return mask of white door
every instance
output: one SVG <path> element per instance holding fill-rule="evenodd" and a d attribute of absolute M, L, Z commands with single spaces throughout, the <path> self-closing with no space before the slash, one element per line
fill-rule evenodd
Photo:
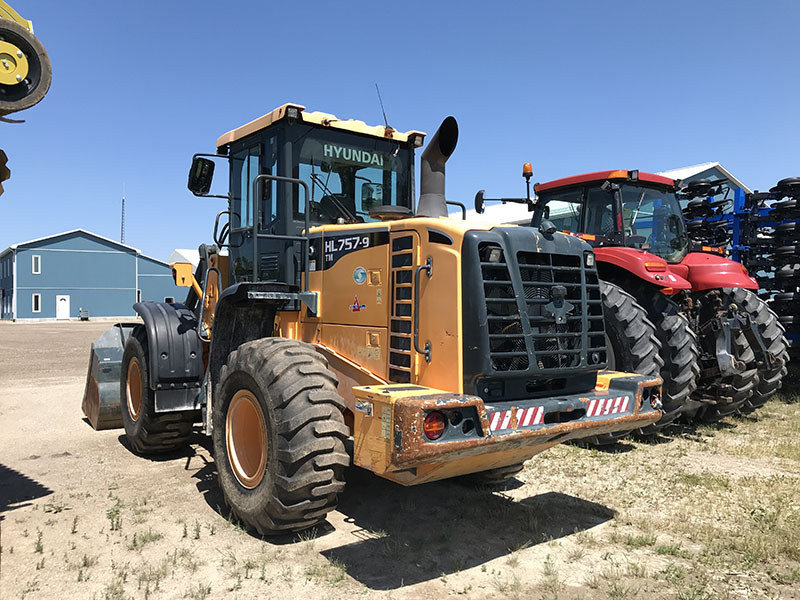
<path fill-rule="evenodd" d="M 69 319 L 70 315 L 70 295 L 56 295 L 56 319 L 61 319 L 65 320 Z"/>

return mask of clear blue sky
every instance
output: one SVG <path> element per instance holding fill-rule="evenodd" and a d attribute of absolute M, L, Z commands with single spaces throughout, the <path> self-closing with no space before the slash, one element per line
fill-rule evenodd
<path fill-rule="evenodd" d="M 0 250 L 14 243 L 79 227 L 119 240 L 120 200 L 124 183 L 127 200 L 126 242 L 162 260 L 174 249 L 210 241 L 214 215 L 223 208 L 220 200 L 194 198 L 185 187 L 192 153 L 213 151 L 217 136 L 288 101 L 372 124 L 383 123 L 374 85 L 379 83 L 390 124 L 400 130 L 418 129 L 432 133 L 445 116 L 452 114 L 460 121 L 460 143 L 448 166 L 447 197 L 471 205 L 476 190 L 485 187 L 489 196 L 523 194 L 522 162 L 533 162 L 537 182 L 599 169 L 626 168 L 653 172 L 717 159 L 752 188 L 767 189 L 780 178 L 800 175 L 798 2 L 614 2 L 610 1 L 516 2 L 263 2 L 79 2 L 10 0 L 14 8 L 31 21 L 49 53 L 54 73 L 51 91 L 39 105 L 17 116 L 28 121 L 21 125 L 0 124 L 0 146 L 8 153 L 12 176 L 0 201 Z"/>

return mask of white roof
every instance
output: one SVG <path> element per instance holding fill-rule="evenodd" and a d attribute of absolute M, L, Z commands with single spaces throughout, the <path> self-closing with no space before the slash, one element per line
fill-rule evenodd
<path fill-rule="evenodd" d="M 708 162 L 695 165 L 678 168 L 660 172 L 659 175 L 677 180 L 686 180 L 692 178 L 699 179 L 698 175 L 707 175 L 709 171 L 717 171 L 718 176 L 726 178 L 734 185 L 741 188 L 747 193 L 751 193 L 753 191 L 745 185 L 718 162 Z"/>
<path fill-rule="evenodd" d="M 175 249 L 168 258 L 166 262 L 170 264 L 177 262 L 190 262 L 195 269 L 199 263 L 199 251 L 196 249 Z"/>
<path fill-rule="evenodd" d="M 529 224 L 533 213 L 529 211 L 527 205 L 515 203 L 507 203 L 493 202 L 485 205 L 483 214 L 478 214 L 474 209 L 467 209 L 466 220 L 483 222 L 498 223 Z M 450 213 L 451 218 L 461 219 L 461 213 L 460 209 Z"/>

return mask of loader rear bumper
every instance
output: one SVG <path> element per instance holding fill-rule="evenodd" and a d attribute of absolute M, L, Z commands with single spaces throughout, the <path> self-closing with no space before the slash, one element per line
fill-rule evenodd
<path fill-rule="evenodd" d="M 660 419 L 660 379 L 635 375 L 607 373 L 598 377 L 598 387 L 588 393 L 488 404 L 476 396 L 456 394 L 410 385 L 367 386 L 355 388 L 354 462 L 379 474 L 406 484 L 419 483 L 521 462 L 559 443 L 606 433 L 643 427 Z M 429 440 L 423 429 L 424 419 L 433 412 L 444 414 L 447 423 L 440 438 Z"/>

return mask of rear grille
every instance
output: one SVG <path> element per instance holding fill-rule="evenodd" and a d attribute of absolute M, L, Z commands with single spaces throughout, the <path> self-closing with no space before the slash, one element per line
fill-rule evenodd
<path fill-rule="evenodd" d="M 478 245 L 487 317 L 489 352 L 493 369 L 497 372 L 524 371 L 532 367 L 541 371 L 576 368 L 583 364 L 596 365 L 606 362 L 606 355 L 601 296 L 596 270 L 583 267 L 582 254 L 553 254 L 541 252 L 518 251 L 509 263 L 505 250 L 498 244 L 485 242 Z M 516 288 L 512 274 L 516 269 L 519 274 L 519 282 Z"/>
<path fill-rule="evenodd" d="M 393 235 L 391 242 L 391 263 L 392 307 L 389 338 L 389 380 L 398 383 L 408 383 L 412 381 L 413 365 L 411 354 L 412 333 L 413 277 L 415 242 L 414 235 L 405 234 L 398 236 Z"/>

